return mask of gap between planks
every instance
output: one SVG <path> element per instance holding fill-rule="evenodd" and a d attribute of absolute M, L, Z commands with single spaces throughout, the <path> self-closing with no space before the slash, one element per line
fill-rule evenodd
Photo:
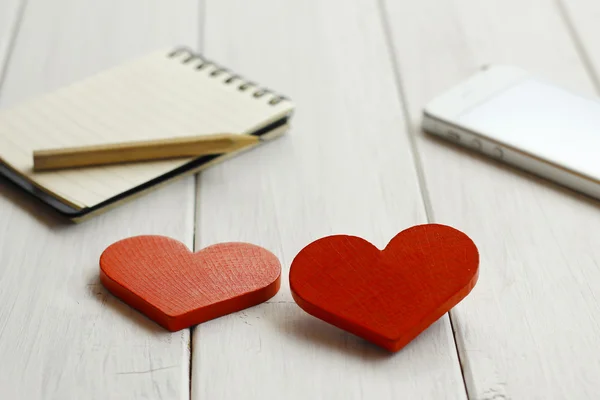
<path fill-rule="evenodd" d="M 198 251 L 196 244 L 197 243 L 196 238 L 198 229 L 199 203 L 200 180 L 201 172 L 194 176 L 193 204 L 194 208 L 192 215 L 193 220 L 192 239 L 192 251 L 194 252 Z M 197 49 L 201 54 L 204 49 L 205 22 L 206 12 L 206 7 L 205 0 L 198 0 L 198 29 L 196 41 L 197 41 Z M 189 400 L 193 399 L 192 389 L 193 391 L 193 350 L 194 346 L 193 339 L 196 326 L 189 327 L 189 343 L 188 347 L 189 353 L 188 366 L 188 392 Z"/>
<path fill-rule="evenodd" d="M 8 43 L 6 47 L 4 61 L 0 66 L 0 98 L 1 96 L 1 90 L 4 84 L 6 77 L 8 68 L 17 40 L 18 35 L 20 31 L 28 0 L 21 0 L 15 14 L 13 25 L 12 29 L 10 29 Z"/>
<path fill-rule="evenodd" d="M 565 0 L 557 0 L 556 2 L 559 13 L 569 35 L 571 39 L 588 76 L 593 84 L 596 92 L 600 92 L 600 77 L 596 72 L 594 68 L 593 63 L 588 53 L 585 49 L 585 46 L 581 38 L 576 29 L 572 19 L 569 14 L 564 3 Z"/>
<path fill-rule="evenodd" d="M 377 5 L 384 35 L 386 45 L 393 70 L 393 77 L 399 101 L 401 105 L 404 116 L 406 132 L 407 133 L 421 195 L 422 202 L 425 212 L 427 223 L 433 223 L 435 220 L 432 204 L 427 187 L 424 169 L 419 153 L 414 132 L 415 128 L 411 122 L 410 113 L 407 96 L 403 89 L 402 78 L 397 57 L 394 48 L 392 35 L 386 7 L 383 0 L 377 0 Z M 463 361 L 458 346 L 455 323 L 452 316 L 452 310 L 447 313 L 449 320 L 455 349 L 459 365 L 464 392 L 466 397 L 470 398 L 464 370 Z"/>

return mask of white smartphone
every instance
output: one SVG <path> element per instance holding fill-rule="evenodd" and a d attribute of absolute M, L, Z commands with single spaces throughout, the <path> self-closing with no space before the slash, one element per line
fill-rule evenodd
<path fill-rule="evenodd" d="M 424 110 L 423 128 L 426 132 L 437 135 L 459 144 L 596 198 L 600 200 L 600 100 L 572 93 L 544 81 L 520 69 L 506 66 L 491 66 L 430 102 Z"/>

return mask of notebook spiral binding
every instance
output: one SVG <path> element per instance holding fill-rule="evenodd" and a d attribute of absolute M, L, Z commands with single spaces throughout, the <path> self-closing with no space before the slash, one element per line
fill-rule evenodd
<path fill-rule="evenodd" d="M 252 96 L 256 98 L 260 98 L 270 93 L 272 97 L 268 102 L 269 105 L 275 105 L 287 99 L 286 97 L 274 93 L 269 89 L 260 87 L 255 83 L 247 80 L 239 75 L 235 74 L 207 59 L 201 55 L 192 51 L 187 48 L 178 48 L 167 55 L 171 58 L 180 58 L 183 64 L 194 62 L 198 63 L 195 68 L 198 70 L 202 70 L 211 65 L 215 67 L 215 68 L 209 75 L 213 77 L 217 77 L 227 73 L 228 77 L 222 83 L 230 85 L 236 83 L 238 90 L 244 92 L 253 87 L 254 89 Z"/>

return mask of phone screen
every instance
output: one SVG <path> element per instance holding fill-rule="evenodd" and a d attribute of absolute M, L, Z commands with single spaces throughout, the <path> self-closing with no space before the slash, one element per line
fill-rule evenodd
<path fill-rule="evenodd" d="M 536 156 L 550 162 L 595 178 L 600 178 L 600 101 L 589 99 L 532 78 L 512 86 L 462 113 L 457 119 L 461 125 L 490 138 Z"/>

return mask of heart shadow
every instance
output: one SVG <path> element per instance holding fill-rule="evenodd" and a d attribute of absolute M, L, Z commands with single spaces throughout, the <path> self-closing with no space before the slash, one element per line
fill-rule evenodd
<path fill-rule="evenodd" d="M 413 357 L 417 354 L 431 351 L 431 344 L 443 342 L 447 333 L 448 313 L 435 322 L 400 350 L 396 352 L 391 352 L 348 332 L 306 313 L 293 302 L 285 302 L 286 309 L 284 317 L 280 313 L 265 312 L 265 317 L 281 335 L 286 335 L 309 346 L 320 348 L 346 356 L 350 356 L 360 362 L 385 363 L 392 361 L 396 357 Z"/>
<path fill-rule="evenodd" d="M 133 322 L 147 333 L 153 335 L 163 335 L 169 333 L 169 332 L 153 321 L 148 318 L 144 315 L 123 302 L 108 291 L 100 282 L 99 276 L 94 276 L 86 286 L 90 296 L 102 303 L 101 305 L 112 311 L 122 319 Z"/>
<path fill-rule="evenodd" d="M 309 345 L 327 348 L 329 350 L 361 359 L 363 361 L 371 361 L 375 362 L 389 360 L 394 354 L 367 341 L 361 338 L 336 327 L 307 314 L 293 303 L 285 302 L 286 309 L 285 316 L 275 315 L 279 313 L 266 313 L 266 317 L 282 335 L 288 335 L 299 341 Z"/>

